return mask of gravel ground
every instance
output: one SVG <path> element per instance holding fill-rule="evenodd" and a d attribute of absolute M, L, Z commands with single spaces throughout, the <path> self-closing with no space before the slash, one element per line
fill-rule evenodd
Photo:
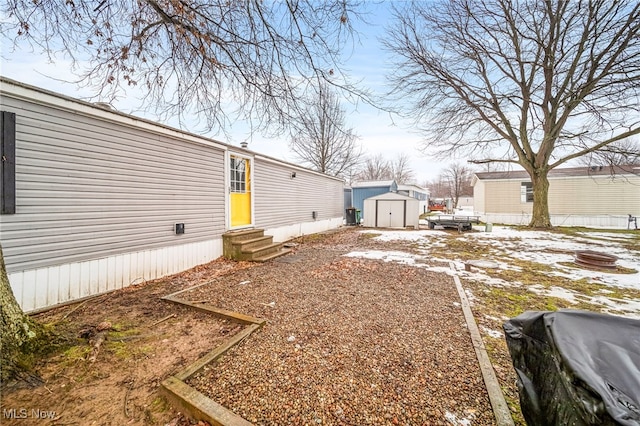
<path fill-rule="evenodd" d="M 387 424 L 436 425 L 440 424 L 481 425 L 495 424 L 489 401 L 459 303 L 452 277 L 394 263 L 343 257 L 352 249 L 375 248 L 381 250 L 390 248 L 353 230 L 348 229 L 301 240 L 293 253 L 272 262 L 231 273 L 182 295 L 187 300 L 208 302 L 215 306 L 267 319 L 266 326 L 229 352 L 220 360 L 189 380 L 190 384 L 239 415 L 256 424 L 329 424 L 352 425 Z"/>

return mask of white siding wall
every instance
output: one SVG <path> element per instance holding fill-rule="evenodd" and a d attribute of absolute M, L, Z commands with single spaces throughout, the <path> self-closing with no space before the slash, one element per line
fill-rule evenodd
<path fill-rule="evenodd" d="M 617 176 L 613 179 L 608 176 L 599 176 L 595 177 L 583 177 L 555 179 L 550 180 L 549 201 L 550 213 L 561 215 L 620 215 L 633 214 L 640 215 L 640 176 Z"/>
<path fill-rule="evenodd" d="M 120 254 L 103 258 L 9 273 L 9 279 L 14 295 L 25 311 L 30 312 L 39 310 L 63 303 L 111 291 L 153 279 L 177 273 L 220 257 L 222 253 L 222 243 L 221 238 L 211 240 L 161 248 Z"/>
<path fill-rule="evenodd" d="M 602 228 L 626 229 L 628 225 L 628 214 L 640 217 L 640 176 L 618 176 L 613 179 L 608 176 L 589 177 L 550 178 L 549 199 L 550 218 L 553 226 L 580 226 Z M 525 225 L 530 223 L 533 203 L 522 203 L 520 197 L 520 186 L 526 179 L 516 180 L 487 180 L 475 182 L 474 191 L 474 206 L 476 213 L 481 214 L 483 221 L 516 225 Z"/>
<path fill-rule="evenodd" d="M 484 212 L 489 213 L 531 214 L 533 203 L 526 203 L 521 201 L 521 182 L 527 181 L 524 179 L 522 180 L 492 180 L 484 181 Z M 474 191 L 474 201 L 477 196 Z"/>
<path fill-rule="evenodd" d="M 551 215 L 575 215 L 580 216 L 640 214 L 640 176 L 620 176 L 612 179 L 608 176 L 591 177 L 553 178 L 549 180 L 549 209 Z M 520 192 L 521 182 L 527 182 L 527 178 L 517 180 L 488 180 L 477 182 L 474 188 L 474 197 L 477 211 L 484 213 L 516 215 L 531 215 L 533 202 L 522 202 Z"/>
<path fill-rule="evenodd" d="M 16 214 L 0 216 L 0 234 L 6 264 L 12 287 L 24 310 L 29 311 L 179 271 L 221 256 L 220 235 L 224 230 L 224 150 L 183 140 L 160 132 L 153 132 L 65 109 L 12 97 L 3 92 L 1 109 L 16 113 Z M 175 235 L 174 224 L 185 222 L 185 235 Z"/>
<path fill-rule="evenodd" d="M 255 159 L 254 178 L 255 225 L 260 228 L 265 228 L 267 233 L 274 235 L 274 239 L 281 241 L 297 236 L 305 234 L 312 230 L 316 232 L 337 227 L 342 224 L 343 212 L 343 184 L 341 180 L 331 178 L 306 170 L 280 163 L 276 163 L 272 160 L 257 156 Z M 279 236 L 268 230 L 272 229 L 280 229 Z M 316 219 L 311 216 L 314 211 L 318 213 Z M 296 172 L 296 178 L 291 178 L 291 172 Z"/>
<path fill-rule="evenodd" d="M 479 212 L 486 212 L 486 205 L 485 182 L 478 180 L 473 187 L 474 193 L 473 200 L 473 204 L 474 212 L 478 213 Z"/>

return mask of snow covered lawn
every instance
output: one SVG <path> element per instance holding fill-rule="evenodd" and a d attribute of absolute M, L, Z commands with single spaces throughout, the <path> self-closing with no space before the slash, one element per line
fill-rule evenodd
<path fill-rule="evenodd" d="M 496 289 L 503 293 L 518 293 L 518 298 L 512 298 L 513 304 L 523 308 L 506 310 L 510 315 L 522 310 L 534 310 L 540 307 L 540 298 L 546 298 L 545 309 L 564 308 L 586 309 L 631 317 L 640 318 L 640 232 L 573 229 L 552 232 L 527 230 L 504 226 L 494 226 L 492 232 L 484 232 L 484 227 L 475 227 L 473 232 L 460 233 L 453 231 L 423 230 L 411 231 L 370 229 L 361 232 L 370 234 L 375 241 L 393 243 L 393 250 L 353 251 L 346 256 L 378 259 L 406 264 L 435 271 L 458 275 L 470 293 L 481 291 L 477 296 L 483 298 Z M 617 256 L 619 271 L 588 270 L 574 264 L 574 253 L 579 250 L 593 250 Z M 465 272 L 465 263 L 471 260 L 491 261 L 497 268 L 472 267 Z M 527 307 L 527 300 L 539 302 Z"/>

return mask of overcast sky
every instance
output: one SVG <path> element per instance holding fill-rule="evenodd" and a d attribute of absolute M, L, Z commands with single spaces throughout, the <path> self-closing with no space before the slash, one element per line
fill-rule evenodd
<path fill-rule="evenodd" d="M 397 117 L 391 118 L 387 113 L 361 103 L 357 107 L 346 102 L 342 105 L 347 111 L 347 125 L 355 130 L 366 153 L 371 155 L 382 154 L 389 159 L 393 159 L 400 153 L 406 153 L 412 158 L 411 165 L 418 184 L 424 184 L 426 180 L 435 178 L 448 164 L 430 159 L 418 151 L 420 136 L 411 131 L 411 124 Z M 9 51 L 7 40 L 2 40 L 0 74 L 11 79 L 77 98 L 88 98 L 92 93 L 63 80 L 71 80 L 69 62 L 58 58 L 52 64 L 45 55 L 23 48 L 15 52 Z M 359 81 L 375 92 L 382 94 L 388 89 L 384 85 L 388 54 L 380 46 L 379 38 L 383 36 L 389 13 L 387 3 L 375 7 L 371 6 L 372 15 L 367 17 L 369 23 L 365 25 L 356 25 L 356 30 L 360 32 L 360 43 L 355 45 L 353 51 L 349 48 L 347 68 L 352 72 L 354 81 Z M 246 125 L 237 123 L 231 132 L 231 141 L 218 134 L 204 132 L 204 135 L 238 146 L 242 141 L 248 141 L 250 150 L 294 162 L 296 158 L 288 152 L 288 142 L 286 138 L 266 139 L 258 134 L 251 135 Z M 152 114 L 134 110 L 138 105 L 135 100 L 124 97 L 112 105 L 120 111 L 155 120 Z M 190 126 L 186 130 L 199 134 L 197 126 Z M 177 123 L 166 122 L 165 124 L 177 127 Z"/>

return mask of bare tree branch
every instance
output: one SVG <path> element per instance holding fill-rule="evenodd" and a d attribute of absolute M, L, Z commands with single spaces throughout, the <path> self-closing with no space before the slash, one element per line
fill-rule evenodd
<path fill-rule="evenodd" d="M 448 195 L 452 200 L 454 209 L 458 207 L 460 197 L 464 195 L 469 195 L 473 193 L 471 184 L 472 178 L 472 171 L 469 167 L 459 163 L 454 163 L 445 169 L 442 174 L 448 190 Z"/>
<path fill-rule="evenodd" d="M 397 154 L 395 158 L 388 159 L 382 154 L 378 154 L 374 156 L 370 156 L 365 159 L 361 168 L 356 175 L 357 180 L 362 181 L 394 180 L 399 184 L 413 184 L 415 179 L 415 174 L 410 165 L 410 156 L 402 152 Z"/>
<path fill-rule="evenodd" d="M 358 137 L 353 130 L 346 128 L 345 114 L 335 93 L 326 85 L 321 85 L 318 92 L 313 95 L 315 102 L 309 102 L 309 106 L 292 124 L 292 131 L 290 147 L 301 161 L 315 170 L 335 176 L 344 176 L 346 172 L 359 164 L 362 156 L 362 150 L 358 143 Z"/>
<path fill-rule="evenodd" d="M 405 153 L 399 153 L 393 160 L 389 160 L 389 166 L 391 173 L 392 179 L 401 184 L 407 184 L 414 183 L 415 177 L 414 171 L 410 168 L 410 156 Z"/>
<path fill-rule="evenodd" d="M 356 179 L 360 181 L 367 181 L 392 180 L 392 171 L 389 162 L 381 153 L 377 155 L 367 157 L 364 161 L 361 170 L 356 175 Z"/>
<path fill-rule="evenodd" d="M 93 88 L 96 97 L 108 102 L 133 90 L 142 96 L 141 107 L 153 110 L 162 119 L 178 117 L 182 120 L 195 114 L 205 115 L 208 129 L 224 129 L 239 119 L 251 119 L 254 129 L 278 133 L 286 129 L 291 119 L 304 109 L 305 91 L 323 81 L 351 94 L 366 95 L 354 87 L 342 71 L 341 53 L 354 39 L 352 22 L 359 17 L 362 0 L 333 0 L 317 2 L 311 0 L 261 1 L 200 0 L 196 2 L 183 0 L 112 0 L 107 2 L 10 0 L 1 7 L 5 17 L 0 32 L 4 38 L 19 43 L 29 42 L 34 49 L 41 49 L 53 61 L 58 54 L 70 58 L 77 73 L 77 83 Z"/>
<path fill-rule="evenodd" d="M 589 155 L 581 158 L 583 164 L 588 166 L 599 165 L 613 166 L 640 165 L 640 140 L 625 139 L 621 141 L 611 144 L 605 146 L 599 150 L 591 152 Z"/>
<path fill-rule="evenodd" d="M 565 0 L 538 1 L 480 0 L 450 0 L 435 4 L 413 1 L 395 7 L 393 24 L 383 42 L 396 59 L 390 78 L 394 88 L 390 95 L 403 102 L 403 112 L 412 117 L 425 135 L 424 152 L 446 159 L 454 152 L 466 155 L 473 162 L 517 163 L 528 172 L 534 185 L 533 226 L 550 226 L 546 188 L 548 171 L 569 161 L 603 149 L 640 132 L 640 3 L 632 0 L 611 1 L 595 0 L 588 2 Z"/>

